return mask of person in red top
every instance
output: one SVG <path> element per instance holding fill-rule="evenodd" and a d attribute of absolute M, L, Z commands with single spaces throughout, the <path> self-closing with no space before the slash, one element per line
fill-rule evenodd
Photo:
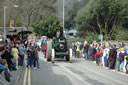
<path fill-rule="evenodd" d="M 101 54 L 99 50 L 98 49 L 94 56 L 96 60 L 96 64 L 99 65 L 101 56 Z"/>

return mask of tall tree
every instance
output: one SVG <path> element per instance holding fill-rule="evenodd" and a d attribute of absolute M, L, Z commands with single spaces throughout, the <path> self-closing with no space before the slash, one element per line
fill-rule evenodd
<path fill-rule="evenodd" d="M 101 34 L 105 35 L 107 37 L 108 35 L 111 39 L 114 38 L 116 33 L 115 32 L 118 27 L 119 25 L 120 27 L 122 16 L 121 18 L 121 13 L 123 9 L 126 9 L 121 4 L 116 1 L 118 0 L 94 0 L 96 1 L 90 0 L 87 6 L 86 6 L 82 9 L 80 10 L 76 19 L 78 30 L 81 34 L 79 35 L 82 36 L 89 33 L 90 35 L 90 33 Z"/>
<path fill-rule="evenodd" d="M 11 8 L 7 9 L 7 16 L 8 14 L 7 19 L 7 23 L 9 23 L 9 20 L 12 19 L 16 21 L 15 24 L 16 22 L 16 26 L 24 26 L 28 27 L 31 26 L 32 23 L 40 19 L 41 18 L 43 18 L 48 16 L 52 13 L 50 12 L 54 12 L 53 5 L 53 4 L 55 0 L 11 0 L 11 1 L 9 0 L 4 1 L 7 3 L 4 5 L 9 5 L 11 6 L 15 4 L 19 5 L 19 8 Z"/>
<path fill-rule="evenodd" d="M 32 25 L 34 32 L 38 35 L 42 35 L 40 36 L 44 35 L 49 37 L 50 38 L 51 38 L 56 35 L 56 32 L 59 31 L 60 27 L 60 22 L 58 18 L 57 18 L 55 14 L 53 14 L 48 17 L 37 22 L 32 24 Z"/>

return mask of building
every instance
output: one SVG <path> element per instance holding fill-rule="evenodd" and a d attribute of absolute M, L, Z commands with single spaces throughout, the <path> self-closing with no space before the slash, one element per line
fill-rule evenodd
<path fill-rule="evenodd" d="M 27 30 L 26 27 L 7 27 L 5 28 L 6 30 L 6 37 L 10 39 L 11 40 L 15 39 L 13 38 L 20 40 L 26 38 L 27 38 L 27 34 L 33 33 L 32 32 Z M 0 35 L 4 36 L 4 27 L 0 27 Z"/>
<path fill-rule="evenodd" d="M 7 35 L 11 33 L 14 34 L 12 33 L 17 33 L 21 31 L 25 30 L 25 27 L 6 27 L 5 30 L 6 28 L 6 33 Z M 0 35 L 4 35 L 4 27 L 0 27 Z"/>

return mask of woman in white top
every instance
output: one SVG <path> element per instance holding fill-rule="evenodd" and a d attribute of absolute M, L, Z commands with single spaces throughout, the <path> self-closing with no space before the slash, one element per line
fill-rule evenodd
<path fill-rule="evenodd" d="M 14 63 L 16 63 L 16 67 L 18 70 L 18 56 L 19 58 L 18 53 L 19 53 L 18 50 L 15 45 L 14 45 L 11 50 L 11 54 L 12 54 L 14 58 L 12 59 L 14 59 Z"/>

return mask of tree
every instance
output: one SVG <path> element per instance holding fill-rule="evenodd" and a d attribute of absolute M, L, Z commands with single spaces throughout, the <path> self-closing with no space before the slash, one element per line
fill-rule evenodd
<path fill-rule="evenodd" d="M 8 17 L 7 15 L 6 19 L 8 25 L 10 20 L 14 20 L 16 21 L 15 24 L 17 26 L 25 26 L 27 28 L 34 22 L 40 20 L 40 18 L 43 18 L 48 16 L 54 12 L 53 5 L 53 4 L 55 0 L 13 0 L 9 1 L 11 0 L 7 0 L 3 2 L 5 2 L 5 5 L 9 6 L 9 5 L 11 6 L 15 4 L 19 5 L 19 8 L 15 9 L 17 8 L 11 8 L 11 11 L 9 7 L 7 10 L 7 13 Z M 1 15 L 2 17 L 4 16 L 2 15 Z"/>
<path fill-rule="evenodd" d="M 33 30 L 37 35 L 39 35 L 43 36 L 44 35 L 49 37 L 50 38 L 51 38 L 56 35 L 56 32 L 59 31 L 60 27 L 60 23 L 59 19 L 54 15 L 56 14 L 54 14 L 50 16 L 37 22 L 32 24 Z"/>
<path fill-rule="evenodd" d="M 116 31 L 116 29 L 120 26 L 122 18 L 121 16 L 121 13 L 124 8 L 125 7 L 121 5 L 121 4 L 116 1 L 118 0 L 94 0 L 96 1 L 90 0 L 87 6 L 86 5 L 83 9 L 82 8 L 79 12 L 76 19 L 77 26 L 79 33 L 80 31 L 80 36 L 82 36 L 86 34 L 90 35 L 92 33 L 99 34 L 103 34 L 105 37 L 106 39 L 108 36 L 112 39 L 116 38 L 115 37 Z"/>

